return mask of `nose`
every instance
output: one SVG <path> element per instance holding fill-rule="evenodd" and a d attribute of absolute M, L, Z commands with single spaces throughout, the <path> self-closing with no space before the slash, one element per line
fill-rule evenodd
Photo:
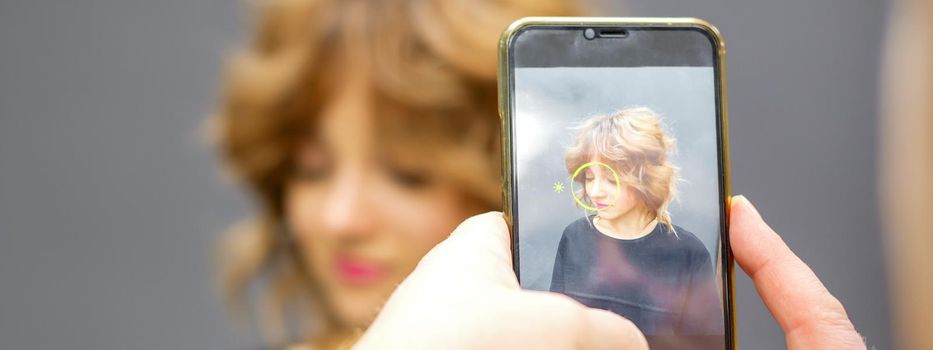
<path fill-rule="evenodd" d="M 594 197 L 598 197 L 600 198 L 605 196 L 606 195 L 605 191 L 605 187 L 602 180 L 603 179 L 597 178 L 593 183 L 590 190 L 591 192 L 591 196 Z"/>
<path fill-rule="evenodd" d="M 367 195 L 367 180 L 365 172 L 355 169 L 349 169 L 338 173 L 326 198 L 325 203 L 320 203 L 323 213 L 323 228 L 325 232 L 319 233 L 330 235 L 336 238 L 358 238 L 364 236 L 371 231 L 371 224 L 373 214 L 369 207 L 370 199 Z"/>

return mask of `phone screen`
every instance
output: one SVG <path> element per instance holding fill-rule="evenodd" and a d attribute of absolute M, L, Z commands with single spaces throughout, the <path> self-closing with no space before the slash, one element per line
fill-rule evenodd
<path fill-rule="evenodd" d="M 525 26 L 513 34 L 509 44 L 508 66 L 509 111 L 505 131 L 509 141 L 506 191 L 511 212 L 514 266 L 522 288 L 562 293 L 590 307 L 610 310 L 634 322 L 648 339 L 653 349 L 723 349 L 731 346 L 731 271 L 724 240 L 726 188 L 723 109 L 721 96 L 718 40 L 706 30 L 691 26 L 544 24 Z"/>

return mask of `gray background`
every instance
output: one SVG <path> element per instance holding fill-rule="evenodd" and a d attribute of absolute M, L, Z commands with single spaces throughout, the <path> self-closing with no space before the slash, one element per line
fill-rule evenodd
<path fill-rule="evenodd" d="M 222 56 L 243 34 L 242 0 L 0 0 L 0 238 L 0 349 L 211 349 L 248 348 L 256 343 L 253 337 L 237 337 L 212 291 L 209 251 L 218 232 L 250 208 L 238 192 L 218 180 L 213 157 L 198 135 L 202 120 L 212 109 Z M 875 169 L 877 72 L 887 4 L 884 0 L 633 0 L 624 4 L 602 0 L 609 14 L 704 17 L 719 26 L 727 41 L 733 182 L 734 191 L 749 196 L 777 230 L 845 304 L 858 329 L 881 350 L 891 346 L 886 286 L 881 254 Z M 783 335 L 761 303 L 748 279 L 739 274 L 736 287 L 740 346 L 747 349 L 783 349 Z"/>
<path fill-rule="evenodd" d="M 518 207 L 517 216 L 521 234 L 519 245 L 522 287 L 548 291 L 556 252 L 563 229 L 570 223 L 593 212 L 586 212 L 574 203 L 570 177 L 563 162 L 566 151 L 575 141 L 575 127 L 591 116 L 634 106 L 647 107 L 660 114 L 670 136 L 677 140 L 671 161 L 680 168 L 681 181 L 677 185 L 678 195 L 670 207 L 674 223 L 697 236 L 707 247 L 712 261 L 717 262 L 719 223 L 715 95 L 713 68 L 703 67 L 576 68 L 555 67 L 551 68 L 520 68 L 515 70 L 515 115 L 518 203 L 531 204 Z M 558 194 L 551 188 L 558 180 L 569 189 Z"/>

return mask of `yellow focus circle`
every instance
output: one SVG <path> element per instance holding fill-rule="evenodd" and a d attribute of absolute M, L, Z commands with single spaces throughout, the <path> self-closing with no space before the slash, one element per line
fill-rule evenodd
<path fill-rule="evenodd" d="M 585 163 L 576 169 L 571 178 L 571 194 L 578 205 L 588 210 L 597 211 L 601 209 L 585 204 L 582 200 L 576 196 L 575 191 L 573 187 L 576 179 L 580 172 L 591 166 L 596 165 L 604 167 L 610 171 L 615 181 L 616 186 L 615 197 L 613 201 L 609 206 L 614 205 L 619 198 L 621 193 L 621 184 L 620 179 L 616 171 L 610 166 L 604 163 L 596 161 Z"/>

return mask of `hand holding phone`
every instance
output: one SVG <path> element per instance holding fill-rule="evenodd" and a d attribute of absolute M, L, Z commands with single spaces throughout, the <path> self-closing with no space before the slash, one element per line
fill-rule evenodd
<path fill-rule="evenodd" d="M 633 323 L 611 312 L 587 308 L 568 298 L 555 294 L 521 290 L 511 269 L 509 234 L 501 213 L 487 213 L 467 219 L 449 237 L 426 255 L 415 270 L 395 291 L 373 324 L 357 345 L 357 349 L 578 349 L 648 350 L 645 338 Z"/>
<path fill-rule="evenodd" d="M 523 349 L 527 348 L 570 349 L 600 349 L 631 350 L 648 348 L 645 339 L 634 324 L 613 313 L 587 308 L 558 294 L 521 290 L 511 268 L 508 230 L 500 213 L 487 213 L 467 220 L 446 240 L 435 248 L 393 294 L 355 349 L 417 348 L 436 349 Z M 789 349 L 866 349 L 838 300 L 830 294 L 811 270 L 791 252 L 777 234 L 771 230 L 747 199 L 740 197 L 732 199 L 731 236 L 737 262 L 750 274 L 765 303 L 785 332 Z"/>

